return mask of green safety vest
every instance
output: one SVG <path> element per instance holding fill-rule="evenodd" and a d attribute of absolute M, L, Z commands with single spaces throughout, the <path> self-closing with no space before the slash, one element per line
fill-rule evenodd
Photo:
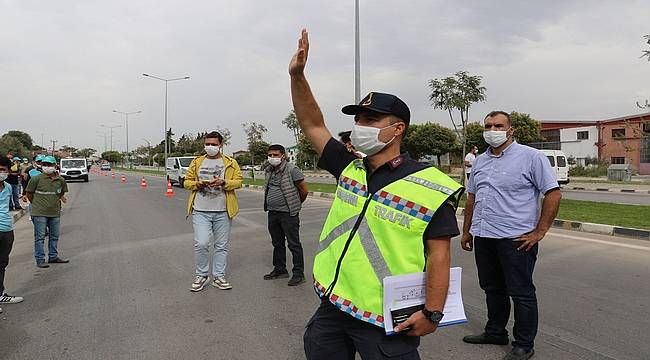
<path fill-rule="evenodd" d="M 326 296 L 331 303 L 341 310 L 359 319 L 384 328 L 383 307 L 383 279 L 388 276 L 420 272 L 424 270 L 426 263 L 423 235 L 436 210 L 447 201 L 455 207 L 464 190 L 462 186 L 434 167 L 426 168 L 387 185 L 373 194 L 369 193 L 366 181 L 367 171 L 359 158 L 351 163 L 342 171 L 336 191 L 336 196 L 324 225 L 315 257 L 313 270 L 315 290 L 321 298 Z M 335 277 L 340 262 L 339 275 L 333 288 L 329 289 Z"/>

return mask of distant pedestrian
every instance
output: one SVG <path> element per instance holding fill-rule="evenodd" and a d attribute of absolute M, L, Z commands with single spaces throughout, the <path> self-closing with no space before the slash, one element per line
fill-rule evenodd
<path fill-rule="evenodd" d="M 49 268 L 48 263 L 68 263 L 69 260 L 59 257 L 58 250 L 58 245 L 60 229 L 61 204 L 67 201 L 65 195 L 68 191 L 67 183 L 61 176 L 57 174 L 55 166 L 57 160 L 52 156 L 45 156 L 42 160 L 42 174 L 32 177 L 29 182 L 26 189 L 26 195 L 31 204 L 31 215 L 34 228 L 35 248 L 34 253 L 37 267 L 42 268 Z M 45 263 L 44 241 L 48 232 L 48 259 Z"/>
<path fill-rule="evenodd" d="M 13 221 L 12 215 L 9 212 L 9 205 L 12 194 L 12 185 L 6 182 L 12 165 L 10 160 L 6 157 L 0 155 L 0 304 L 17 303 L 23 301 L 23 297 L 9 295 L 5 291 L 4 281 L 5 275 L 5 270 L 9 262 L 9 256 L 14 242 Z M 2 312 L 2 308 L 0 308 L 0 313 Z"/>
<path fill-rule="evenodd" d="M 466 181 L 468 181 L 472 171 L 472 168 L 476 158 L 476 154 L 478 153 L 478 147 L 476 146 L 472 146 L 469 151 L 466 155 L 464 160 L 466 179 Z"/>
<path fill-rule="evenodd" d="M 10 168 L 8 177 L 6 182 L 10 184 L 12 188 L 12 194 L 10 203 L 9 208 L 10 211 L 16 210 L 22 210 L 22 206 L 20 204 L 20 192 L 21 188 L 19 168 L 20 158 L 16 157 L 10 158 L 10 155 L 6 157 L 13 163 Z"/>
<path fill-rule="evenodd" d="M 268 229 L 271 237 L 273 248 L 273 270 L 268 274 L 264 275 L 264 279 L 268 280 L 288 277 L 285 242 L 292 255 L 293 266 L 292 277 L 288 283 L 289 287 L 305 282 L 303 249 L 300 240 L 299 232 L 300 224 L 299 211 L 308 194 L 307 186 L 302 173 L 295 165 L 287 161 L 285 148 L 281 145 L 275 144 L 269 147 L 267 153 L 269 166 L 266 170 L 265 175 L 266 181 L 264 203 L 264 210 L 268 212 Z"/>
<path fill-rule="evenodd" d="M 239 211 L 237 198 L 234 190 L 242 187 L 243 177 L 237 161 L 223 153 L 223 138 L 221 134 L 215 131 L 207 134 L 204 139 L 204 148 L 207 154 L 196 158 L 191 163 L 185 176 L 184 187 L 192 192 L 189 198 L 187 212 L 193 219 L 196 276 L 191 286 L 190 290 L 195 292 L 203 289 L 208 280 L 210 260 L 210 242 L 212 239 L 214 250 L 212 257 L 212 285 L 223 290 L 231 289 L 232 285 L 226 280 L 227 255 L 230 237 L 232 220 Z"/>
<path fill-rule="evenodd" d="M 554 173 L 546 157 L 539 150 L 516 143 L 513 138 L 515 131 L 508 113 L 493 110 L 484 119 L 485 129 L 483 135 L 490 148 L 475 159 L 467 189 L 468 195 L 465 210 L 461 247 L 469 252 L 474 249 L 480 286 L 486 294 L 487 312 L 488 319 L 483 334 L 464 336 L 463 341 L 474 344 L 491 344 L 506 345 L 509 341 L 507 325 L 511 309 L 511 298 L 514 305 L 513 349 L 503 359 L 510 360 L 529 359 L 534 353 L 534 341 L 538 327 L 538 313 L 536 291 L 533 281 L 533 272 L 538 252 L 538 244 L 550 228 L 559 208 L 561 193 Z M 539 200 L 541 193 L 544 198 L 539 216 Z"/>

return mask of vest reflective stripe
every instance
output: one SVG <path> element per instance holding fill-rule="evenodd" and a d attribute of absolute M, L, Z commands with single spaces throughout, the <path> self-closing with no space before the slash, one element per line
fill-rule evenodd
<path fill-rule="evenodd" d="M 361 242 L 367 257 L 378 279 L 383 283 L 384 278 L 392 275 L 384 258 L 369 227 L 365 217 L 362 221 L 358 230 Z"/>
<path fill-rule="evenodd" d="M 382 191 L 373 196 L 373 200 L 389 207 L 407 214 L 411 216 L 422 220 L 428 222 L 430 221 L 435 212 L 435 211 L 422 206 L 393 194 Z"/>
<path fill-rule="evenodd" d="M 46 191 L 35 190 L 35 194 L 46 195 L 55 195 L 58 193 L 54 192 L 50 192 Z"/>
<path fill-rule="evenodd" d="M 365 185 L 361 184 L 356 181 L 344 176 L 341 176 L 340 179 L 339 184 L 344 188 L 360 196 L 367 197 L 368 195 L 367 188 Z"/>
<path fill-rule="evenodd" d="M 406 181 L 412 182 L 426 187 L 433 190 L 439 191 L 448 195 L 452 195 L 456 192 L 455 191 L 447 187 L 437 184 L 432 183 L 425 179 L 420 178 L 413 176 L 408 176 L 403 179 Z"/>
<path fill-rule="evenodd" d="M 382 315 L 373 313 L 359 309 L 356 305 L 349 300 L 343 298 L 336 295 L 331 295 L 328 300 L 335 306 L 342 311 L 345 312 L 358 319 L 380 327 L 384 327 L 384 318 Z M 326 290 L 318 281 L 314 280 L 314 286 L 317 293 L 319 297 L 323 297 Z"/>
<path fill-rule="evenodd" d="M 346 220 L 342 223 L 330 231 L 330 232 L 324 239 L 320 241 L 316 253 L 317 254 L 324 250 L 336 239 L 351 230 L 354 226 L 359 215 L 357 214 Z"/>

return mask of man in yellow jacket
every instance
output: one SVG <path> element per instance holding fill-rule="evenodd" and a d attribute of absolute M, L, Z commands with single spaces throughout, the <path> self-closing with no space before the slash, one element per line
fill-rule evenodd
<path fill-rule="evenodd" d="M 196 276 L 191 286 L 190 290 L 194 292 L 201 291 L 205 286 L 208 280 L 210 247 L 210 239 L 213 238 L 214 248 L 212 259 L 212 285 L 223 290 L 230 290 L 232 286 L 226 279 L 227 256 L 232 220 L 238 212 L 238 203 L 234 190 L 242 186 L 243 177 L 239 166 L 234 159 L 222 154 L 223 136 L 215 131 L 207 134 L 204 139 L 204 146 L 207 155 L 198 157 L 192 161 L 185 176 L 184 187 L 192 192 L 189 198 L 187 214 L 192 216 L 193 221 L 195 254 Z"/>

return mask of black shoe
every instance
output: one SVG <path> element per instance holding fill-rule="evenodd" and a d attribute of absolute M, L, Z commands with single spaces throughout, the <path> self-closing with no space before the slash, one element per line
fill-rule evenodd
<path fill-rule="evenodd" d="M 48 263 L 69 263 L 69 261 L 68 259 L 64 259 L 57 257 L 57 258 L 49 260 L 48 259 Z"/>
<path fill-rule="evenodd" d="M 263 278 L 265 279 L 263 280 L 270 280 L 282 278 L 288 278 L 289 276 L 288 272 L 279 272 L 275 270 L 274 270 L 269 273 L 270 274 L 265 274 Z"/>
<path fill-rule="evenodd" d="M 467 343 L 474 344 L 487 344 L 502 345 L 506 345 L 510 342 L 508 336 L 492 336 L 485 333 L 475 335 L 470 335 L 463 337 L 463 341 Z"/>
<path fill-rule="evenodd" d="M 291 279 L 288 282 L 288 286 L 296 286 L 300 284 L 305 282 L 305 278 L 304 275 L 293 275 Z"/>
<path fill-rule="evenodd" d="M 524 348 L 515 346 L 503 359 L 504 360 L 525 360 L 529 359 L 534 355 L 534 351 L 533 349 L 527 350 Z"/>
<path fill-rule="evenodd" d="M 44 263 L 38 263 L 35 265 L 39 268 L 49 268 L 50 266 L 46 263 L 42 262 Z"/>

